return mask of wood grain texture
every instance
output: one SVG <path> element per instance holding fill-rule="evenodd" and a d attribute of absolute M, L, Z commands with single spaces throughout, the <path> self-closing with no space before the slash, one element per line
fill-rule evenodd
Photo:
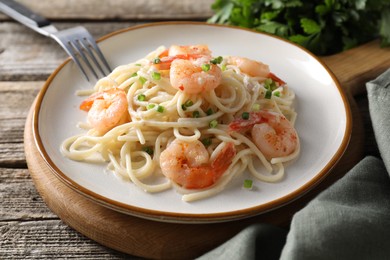
<path fill-rule="evenodd" d="M 64 224 L 61 220 L 55 219 L 47 219 L 40 221 L 6 221 L 0 223 L 0 233 L 2 240 L 0 241 L 1 251 L 0 257 L 3 259 L 90 259 L 129 259 L 129 256 L 101 246 L 94 242 L 85 238 L 82 234 L 75 232 L 68 226 Z"/>
<path fill-rule="evenodd" d="M 21 81 L 46 80 L 51 73 L 68 57 L 66 53 L 54 40 L 38 34 L 23 25 L 6 22 L 0 24 L 0 81 Z M 83 24 L 96 39 L 111 32 L 139 24 L 134 22 L 126 22 L 120 23 L 114 22 L 112 23 L 85 23 Z M 79 25 L 79 23 L 54 23 L 60 29 L 70 28 Z"/>
<path fill-rule="evenodd" d="M 0 166 L 11 167 L 19 167 L 26 166 L 23 144 L 23 135 L 25 120 L 32 102 L 43 84 L 43 82 L 0 82 L 0 162 Z"/>
<path fill-rule="evenodd" d="M 21 3 L 38 13 L 52 20 L 64 20 L 68 19 L 87 20 L 137 20 L 153 20 L 157 19 L 161 20 L 184 19 L 206 19 L 213 14 L 210 6 L 215 1 L 211 0 L 147 0 L 83 0 L 69 0 L 65 1 L 53 0 L 41 0 L 37 1 L 23 0 L 17 0 Z M 0 20 L 9 20 L 6 16 L 0 14 Z"/>

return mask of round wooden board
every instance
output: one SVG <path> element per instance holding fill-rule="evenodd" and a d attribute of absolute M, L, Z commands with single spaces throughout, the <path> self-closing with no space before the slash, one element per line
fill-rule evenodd
<path fill-rule="evenodd" d="M 349 146 L 339 162 L 317 187 L 302 197 L 284 206 L 269 212 L 253 217 L 237 221 L 209 224 L 182 224 L 166 223 L 147 220 L 127 215 L 111 210 L 92 201 L 68 187 L 55 176 L 48 167 L 38 151 L 33 135 L 32 120 L 35 102 L 30 110 L 25 127 L 25 149 L 28 166 L 31 175 L 37 189 L 49 208 L 71 227 L 95 241 L 110 248 L 133 255 L 147 258 L 160 259 L 191 259 L 197 257 L 221 244 L 249 225 L 256 223 L 267 223 L 287 228 L 293 215 L 317 194 L 341 177 L 363 157 L 364 132 L 358 110 L 352 95 L 361 92 L 368 76 L 372 78 L 382 72 L 390 59 L 384 59 L 390 52 L 380 50 L 378 44 L 375 42 L 343 54 L 324 58 L 325 63 L 333 70 L 344 88 L 351 106 L 353 125 L 353 130 Z M 345 68 L 356 68 L 355 64 L 363 64 L 366 66 L 353 70 L 345 70 Z M 374 53 L 379 54 L 367 59 L 367 54 Z M 361 59 L 366 62 L 356 63 Z"/>

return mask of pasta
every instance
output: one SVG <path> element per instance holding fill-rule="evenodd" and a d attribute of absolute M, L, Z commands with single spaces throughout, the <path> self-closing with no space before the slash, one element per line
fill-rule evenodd
<path fill-rule="evenodd" d="M 206 45 L 182 46 L 174 45 L 167 49 L 163 45 L 136 62 L 117 67 L 106 77 L 99 80 L 91 91 L 77 93 L 81 95 L 91 95 L 81 104 L 80 109 L 88 111 L 86 123 L 79 123 L 80 127 L 85 128 L 85 132 L 79 135 L 70 137 L 62 142 L 61 149 L 63 155 L 73 160 L 89 162 L 107 162 L 107 168 L 120 177 L 131 182 L 146 192 L 159 192 L 173 188 L 181 194 L 184 201 L 193 201 L 203 199 L 221 192 L 232 179 L 247 171 L 255 178 L 267 182 L 277 182 L 283 178 L 285 162 L 291 161 L 299 155 L 300 148 L 298 136 L 293 126 L 297 116 L 294 110 L 295 95 L 285 82 L 270 72 L 267 65 L 247 58 L 228 56 L 214 58 Z"/>

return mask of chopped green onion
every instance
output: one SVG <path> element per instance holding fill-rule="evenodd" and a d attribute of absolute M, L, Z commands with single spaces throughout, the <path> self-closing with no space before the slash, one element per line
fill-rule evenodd
<path fill-rule="evenodd" d="M 183 106 L 181 106 L 184 111 L 188 108 L 186 107 L 189 107 L 193 105 L 193 101 L 189 99 L 190 100 L 188 100 L 183 104 L 181 105 Z"/>
<path fill-rule="evenodd" d="M 188 100 L 183 104 L 187 107 L 189 107 L 193 105 L 193 101 L 189 99 L 190 100 Z"/>
<path fill-rule="evenodd" d="M 154 59 L 153 62 L 155 64 L 157 64 L 161 62 L 160 58 L 158 57 Z"/>
<path fill-rule="evenodd" d="M 141 66 L 141 64 L 137 63 L 138 64 L 134 64 L 137 66 Z"/>
<path fill-rule="evenodd" d="M 155 80 L 160 80 L 161 78 L 161 74 L 157 72 L 152 72 L 152 78 Z"/>
<path fill-rule="evenodd" d="M 139 79 L 143 85 L 147 80 L 147 79 L 141 76 L 140 75 Z"/>
<path fill-rule="evenodd" d="M 203 64 L 201 67 L 204 72 L 206 72 L 210 70 L 211 69 L 211 65 L 209 64 Z"/>
<path fill-rule="evenodd" d="M 274 94 L 274 96 L 280 97 L 280 91 L 276 91 L 272 94 Z"/>
<path fill-rule="evenodd" d="M 275 82 L 276 81 L 271 80 L 273 79 L 267 78 L 264 82 L 264 87 L 269 90 L 273 91 L 274 90 L 278 87 Z"/>
<path fill-rule="evenodd" d="M 271 90 L 267 90 L 265 94 L 265 98 L 267 99 L 271 99 L 272 95 L 272 91 Z"/>
<path fill-rule="evenodd" d="M 220 64 L 223 60 L 224 59 L 220 56 L 219 56 L 215 58 L 210 61 L 210 63 L 214 64 L 217 65 L 215 64 Z"/>
<path fill-rule="evenodd" d="M 146 97 L 144 94 L 140 94 L 137 96 L 137 100 L 140 101 L 145 101 Z"/>
<path fill-rule="evenodd" d="M 218 124 L 217 120 L 213 119 L 215 120 L 210 121 L 209 126 L 211 128 L 216 128 Z"/>
<path fill-rule="evenodd" d="M 247 112 L 243 112 L 242 115 L 242 119 L 248 120 L 250 116 L 251 115 Z"/>
<path fill-rule="evenodd" d="M 224 71 L 226 70 L 226 64 L 222 64 L 221 66 L 221 70 Z"/>
<path fill-rule="evenodd" d="M 212 144 L 212 139 L 210 138 L 205 138 L 201 140 L 202 144 L 206 147 Z"/>
<path fill-rule="evenodd" d="M 200 112 L 198 111 L 193 111 L 193 112 L 192 116 L 193 114 L 193 118 L 199 118 L 200 116 Z"/>
<path fill-rule="evenodd" d="M 209 108 L 206 112 L 207 115 L 211 115 L 215 112 L 211 109 L 213 108 Z"/>
<path fill-rule="evenodd" d="M 164 111 L 164 107 L 160 105 L 157 106 L 157 111 L 161 113 L 165 112 Z"/>
<path fill-rule="evenodd" d="M 155 106 L 155 104 L 151 103 L 152 104 L 148 104 L 147 107 L 148 110 L 153 109 Z"/>
<path fill-rule="evenodd" d="M 260 110 L 260 104 L 254 104 L 252 105 L 252 109 L 255 113 L 256 112 Z"/>
<path fill-rule="evenodd" d="M 137 72 L 135 72 L 130 76 L 132 77 L 136 77 L 138 75 Z"/>
<path fill-rule="evenodd" d="M 252 189 L 253 185 L 253 181 L 249 179 L 245 179 L 243 185 L 243 187 L 246 189 L 250 189 L 248 190 Z"/>
<path fill-rule="evenodd" d="M 148 146 L 144 146 L 142 149 L 142 150 L 150 155 L 153 155 L 153 151 L 154 152 L 152 147 Z"/>

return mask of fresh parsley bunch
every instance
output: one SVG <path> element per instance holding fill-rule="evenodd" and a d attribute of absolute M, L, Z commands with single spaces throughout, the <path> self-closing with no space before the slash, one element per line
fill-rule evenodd
<path fill-rule="evenodd" d="M 382 46 L 390 46 L 390 0 L 215 0 L 211 8 L 216 12 L 208 21 L 212 23 L 228 24 L 252 29 L 280 36 L 301 45 L 317 55 L 327 55 L 337 53 L 374 39 L 380 37 Z"/>

